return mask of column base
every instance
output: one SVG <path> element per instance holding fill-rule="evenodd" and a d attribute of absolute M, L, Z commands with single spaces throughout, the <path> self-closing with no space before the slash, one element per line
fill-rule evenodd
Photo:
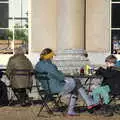
<path fill-rule="evenodd" d="M 89 59 L 84 56 L 84 53 L 86 53 L 86 51 L 82 49 L 63 49 L 65 50 L 60 50 L 56 51 L 56 55 L 53 59 L 53 61 L 57 66 L 59 70 L 60 70 L 65 74 L 71 75 L 76 74 L 80 74 L 80 70 L 82 66 L 83 68 L 86 64 L 90 64 L 90 63 Z"/>

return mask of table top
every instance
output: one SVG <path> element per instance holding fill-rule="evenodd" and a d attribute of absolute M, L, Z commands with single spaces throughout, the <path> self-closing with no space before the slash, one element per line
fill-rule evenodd
<path fill-rule="evenodd" d="M 65 77 L 80 78 L 99 78 L 103 77 L 95 74 L 89 75 L 84 74 L 82 75 L 83 74 L 70 75 L 71 74 L 67 75 L 69 74 L 65 75 Z"/>

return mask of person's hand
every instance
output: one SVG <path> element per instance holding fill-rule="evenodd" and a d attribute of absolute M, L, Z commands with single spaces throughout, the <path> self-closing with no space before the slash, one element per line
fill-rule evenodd
<path fill-rule="evenodd" d="M 96 75 L 100 75 L 100 73 L 104 68 L 103 67 L 99 67 L 96 71 L 95 69 L 96 73 Z"/>
<path fill-rule="evenodd" d="M 28 89 L 31 94 L 32 88 L 33 87 L 29 87 Z"/>
<path fill-rule="evenodd" d="M 102 67 L 103 69 L 107 69 L 107 65 L 103 65 Z"/>

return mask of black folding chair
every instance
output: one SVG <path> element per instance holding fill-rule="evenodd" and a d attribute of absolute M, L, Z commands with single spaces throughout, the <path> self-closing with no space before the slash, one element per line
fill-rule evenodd
<path fill-rule="evenodd" d="M 26 82 L 26 85 L 28 81 L 32 83 L 33 80 L 32 80 L 32 77 L 34 73 L 33 73 L 34 72 L 28 69 L 15 69 L 12 71 L 12 74 L 10 76 L 14 80 L 16 79 L 16 77 L 24 77 L 26 79 L 27 82 Z M 13 103 L 15 103 L 14 99 L 16 98 L 16 96 L 14 92 L 10 94 L 10 100 L 9 100 L 9 105 L 12 105 Z M 13 91 L 13 88 L 11 88 L 11 86 L 8 86 L 10 91 Z M 30 99 L 29 96 L 27 96 L 28 101 L 31 102 L 31 100 Z M 27 88 L 26 89 L 27 89 Z M 17 102 L 17 101 L 16 101 Z"/>
<path fill-rule="evenodd" d="M 36 84 L 39 96 L 40 96 L 41 100 L 41 106 L 39 111 L 37 115 L 38 116 L 40 116 L 40 114 L 43 109 L 43 108 L 47 108 L 46 109 L 49 114 L 53 114 L 53 110 L 56 108 L 60 108 L 61 104 L 62 106 L 61 98 L 60 100 L 61 96 L 59 96 L 59 93 L 51 93 L 50 87 L 49 84 L 50 80 L 48 76 L 48 73 L 44 72 L 43 73 L 37 72 L 35 72 Z M 42 86 L 42 82 L 46 82 L 47 87 L 46 85 L 45 88 L 41 88 L 44 86 Z M 51 102 L 52 104 L 51 106 L 47 103 Z"/>

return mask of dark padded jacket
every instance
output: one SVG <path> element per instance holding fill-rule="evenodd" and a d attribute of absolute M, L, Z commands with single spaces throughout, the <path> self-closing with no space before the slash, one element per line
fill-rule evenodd
<path fill-rule="evenodd" d="M 114 95 L 120 95 L 120 71 L 116 69 L 114 68 L 116 67 L 109 67 L 106 69 L 105 69 L 101 67 L 96 71 L 97 76 L 98 75 L 104 76 L 102 77 L 104 78 L 102 84 L 103 85 L 109 85 L 111 90 L 111 94 Z"/>

